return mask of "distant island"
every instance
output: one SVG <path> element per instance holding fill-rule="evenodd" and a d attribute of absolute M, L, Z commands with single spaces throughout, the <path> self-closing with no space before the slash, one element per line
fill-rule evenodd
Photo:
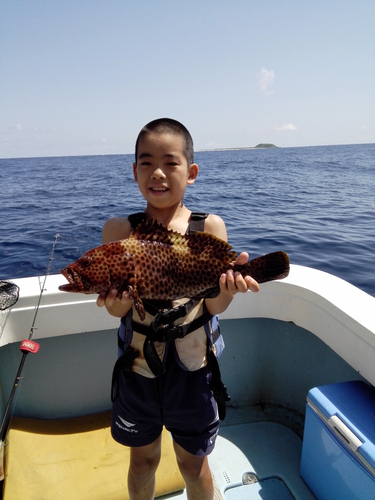
<path fill-rule="evenodd" d="M 273 144 L 267 143 L 261 143 L 254 147 L 257 148 L 276 148 L 278 147 Z"/>
<path fill-rule="evenodd" d="M 242 150 L 263 149 L 272 148 L 277 148 L 279 147 L 275 145 L 270 143 L 261 143 L 254 147 L 242 147 L 222 148 L 202 149 L 198 151 L 223 151 Z"/>

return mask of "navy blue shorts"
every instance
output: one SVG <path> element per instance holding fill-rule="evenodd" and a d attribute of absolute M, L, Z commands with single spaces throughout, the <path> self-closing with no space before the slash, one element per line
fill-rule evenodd
<path fill-rule="evenodd" d="M 219 420 L 216 402 L 209 387 L 210 376 L 206 367 L 196 371 L 187 371 L 178 366 L 173 356 L 169 356 L 165 374 L 155 378 L 147 378 L 133 372 L 133 377 L 127 380 L 120 371 L 118 396 L 112 407 L 112 436 L 118 442 L 126 446 L 135 447 L 148 445 L 155 441 L 161 433 L 164 425 L 171 434 L 175 442 L 191 454 L 204 456 L 209 454 L 213 450 L 219 427 Z"/>

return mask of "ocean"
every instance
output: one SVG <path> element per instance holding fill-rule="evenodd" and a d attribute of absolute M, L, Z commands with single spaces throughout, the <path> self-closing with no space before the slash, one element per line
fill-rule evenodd
<path fill-rule="evenodd" d="M 229 241 L 237 252 L 247 251 L 251 258 L 277 250 L 285 250 L 289 255 L 291 262 L 325 271 L 342 278 L 375 297 L 375 144 L 333 146 L 213 151 L 196 152 L 195 159 L 201 169 L 196 183 L 187 189 L 185 203 L 192 210 L 216 213 L 224 219 L 227 225 Z M 101 229 L 107 219 L 114 216 L 124 216 L 144 209 L 144 202 L 133 179 L 132 170 L 133 155 L 94 156 L 0 159 L 0 177 L 2 214 L 0 228 L 0 279 L 11 279 L 45 274 L 48 264 L 55 234 L 59 233 L 50 274 L 55 274 L 89 249 L 101 244 Z"/>

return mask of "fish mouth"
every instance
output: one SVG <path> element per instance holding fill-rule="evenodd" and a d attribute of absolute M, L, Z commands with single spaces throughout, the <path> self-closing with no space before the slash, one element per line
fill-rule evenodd
<path fill-rule="evenodd" d="M 84 286 L 80 277 L 78 273 L 74 272 L 75 271 L 69 266 L 61 270 L 61 274 L 67 279 L 69 283 L 67 284 L 60 285 L 59 288 L 60 291 L 75 292 L 77 292 L 83 290 Z"/>

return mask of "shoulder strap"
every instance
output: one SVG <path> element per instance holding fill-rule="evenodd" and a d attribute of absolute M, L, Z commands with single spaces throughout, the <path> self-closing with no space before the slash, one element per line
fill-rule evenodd
<path fill-rule="evenodd" d="M 146 218 L 146 214 L 143 212 L 139 212 L 137 213 L 131 214 L 128 216 L 128 220 L 129 220 L 133 229 L 135 229 L 141 222 L 145 222 Z"/>
<path fill-rule="evenodd" d="M 204 232 L 205 220 L 209 214 L 208 213 L 198 212 L 192 212 L 191 215 L 191 219 L 187 230 L 187 234 L 193 234 L 196 232 L 201 231 L 199 232 Z"/>

